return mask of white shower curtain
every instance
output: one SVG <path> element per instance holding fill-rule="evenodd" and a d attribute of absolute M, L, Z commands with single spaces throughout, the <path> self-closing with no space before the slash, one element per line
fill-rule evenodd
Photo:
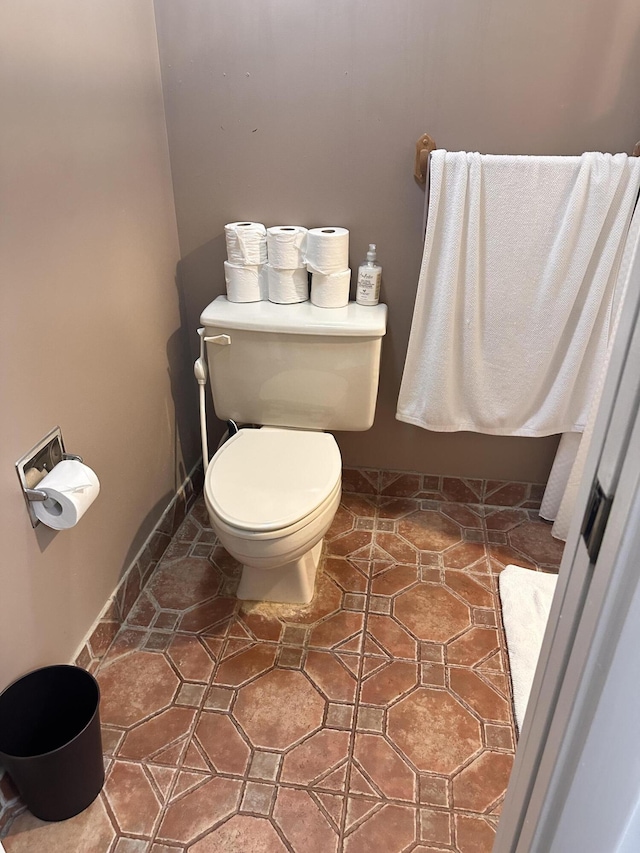
<path fill-rule="evenodd" d="M 545 519 L 555 521 L 551 533 L 555 538 L 566 540 L 570 523 L 574 510 L 578 489 L 582 476 L 602 393 L 613 344 L 619 321 L 621 310 L 628 286 L 633 259 L 640 248 L 640 205 L 637 205 L 631 221 L 617 277 L 611 314 L 612 319 L 607 352 L 600 370 L 599 378 L 590 409 L 584 433 L 566 433 L 562 436 L 549 478 L 540 510 L 540 516 Z"/>

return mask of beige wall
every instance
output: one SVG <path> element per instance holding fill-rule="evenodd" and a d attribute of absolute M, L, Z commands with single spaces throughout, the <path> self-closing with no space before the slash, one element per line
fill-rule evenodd
<path fill-rule="evenodd" d="M 370 241 L 377 242 L 383 270 L 383 298 L 390 307 L 389 331 L 385 340 L 377 420 L 369 433 L 338 436 L 347 463 L 496 478 L 545 479 L 557 439 L 513 439 L 465 434 L 434 434 L 394 421 L 395 407 L 407 343 L 420 261 L 423 192 L 412 179 L 414 142 L 425 130 L 442 147 L 495 153 L 574 154 L 587 150 L 630 151 L 640 134 L 638 107 L 640 5 L 634 0 L 428 0 L 235 0 L 231 2 L 155 0 L 182 262 L 180 280 L 188 326 L 195 330 L 200 310 L 223 289 L 224 222 L 248 218 L 268 223 L 339 224 L 351 229 L 351 264 L 357 268 Z"/>
<path fill-rule="evenodd" d="M 0 562 L 0 686 L 36 665 L 69 660 L 115 586 L 119 576 L 170 499 L 185 471 L 178 454 L 171 373 L 184 361 L 176 334 L 181 322 L 174 274 L 178 253 L 152 0 L 5 0 L 0 6 L 1 73 L 0 162 L 0 423 L 1 555 Z M 55 424 L 61 425 L 68 450 L 81 454 L 101 478 L 102 494 L 75 529 L 57 533 L 45 528 L 31 529 L 13 463 Z"/>

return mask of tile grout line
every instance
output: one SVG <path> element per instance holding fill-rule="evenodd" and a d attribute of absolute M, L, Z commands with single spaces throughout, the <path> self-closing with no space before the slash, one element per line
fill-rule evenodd
<path fill-rule="evenodd" d="M 343 851 L 345 840 L 346 823 L 348 814 L 351 774 L 353 763 L 356 739 L 358 731 L 358 717 L 365 662 L 365 649 L 368 625 L 370 600 L 372 592 L 373 576 L 373 549 L 375 545 L 375 535 L 379 514 L 378 500 L 376 500 L 373 519 L 373 527 L 371 531 L 371 538 L 367 571 L 367 578 L 363 616 L 363 621 L 356 687 L 353 718 L 347 762 L 344 803 L 339 838 L 339 853 Z"/>
<path fill-rule="evenodd" d="M 360 649 L 358 655 L 358 673 L 356 680 L 353 709 L 353 717 L 351 723 L 346 765 L 342 812 L 339 830 L 337 848 L 338 853 L 342 853 L 344 847 L 346 824 L 349 801 L 349 794 L 352 766 L 356 735 L 361 681 L 364 663 L 364 647 L 366 636 L 367 617 L 369 594 L 371 579 L 371 558 L 374 535 L 373 529 L 371 535 L 371 541 L 369 545 L 369 555 L 362 626 L 360 640 Z M 377 505 L 374 511 L 374 530 L 377 511 Z"/>
<path fill-rule="evenodd" d="M 171 804 L 172 797 L 183 769 L 187 754 L 194 738 L 197 727 L 204 712 L 207 698 L 219 668 L 222 664 L 226 647 L 229 639 L 228 632 L 231 619 L 238 614 L 237 608 L 232 616 L 228 618 L 228 623 L 225 629 L 225 636 L 220 650 L 219 657 L 215 662 L 201 699 L 199 703 L 181 754 L 176 765 L 174 777 L 167 791 L 165 802 L 161 809 L 150 838 L 151 848 L 157 841 L 158 833 L 167 811 Z M 238 809 L 240 809 L 246 781 L 243 778 L 238 805 Z M 199 641 L 202 633 L 195 634 Z M 183 844 L 182 849 L 186 849 Z"/>
<path fill-rule="evenodd" d="M 174 777 L 168 788 L 149 838 L 150 849 L 155 844 L 160 827 L 170 805 L 173 793 L 176 787 L 186 759 L 187 753 L 191 744 L 205 705 L 209 691 L 218 668 L 222 662 L 223 652 L 228 638 L 225 634 L 225 639 L 221 647 L 219 659 L 215 660 L 213 668 L 197 707 L 195 716 L 188 731 L 180 757 L 176 763 Z M 175 701 L 185 680 L 181 674 L 179 678 L 180 683 L 176 689 L 176 693 L 169 707 L 177 707 Z M 180 633 L 178 629 L 179 621 L 174 628 L 167 632 L 172 636 L 176 636 Z M 197 541 L 202 531 L 198 530 L 196 539 L 191 542 L 190 549 Z M 199 644 L 202 633 L 189 634 L 198 638 Z M 167 649 L 158 651 L 165 658 Z M 151 626 L 146 630 L 151 631 Z M 176 538 L 174 533 L 172 540 Z M 211 550 L 216 546 L 212 545 Z"/>

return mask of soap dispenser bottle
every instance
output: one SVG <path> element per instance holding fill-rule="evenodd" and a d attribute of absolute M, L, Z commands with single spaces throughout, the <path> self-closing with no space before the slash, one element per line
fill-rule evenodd
<path fill-rule="evenodd" d="M 369 244 L 369 248 L 366 261 L 359 267 L 356 290 L 356 303 L 363 305 L 368 305 L 372 306 L 378 304 L 380 291 L 382 269 L 380 265 L 376 263 L 376 244 Z"/>

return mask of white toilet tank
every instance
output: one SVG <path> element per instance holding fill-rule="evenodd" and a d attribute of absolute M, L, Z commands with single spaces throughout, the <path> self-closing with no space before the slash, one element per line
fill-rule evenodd
<path fill-rule="evenodd" d="M 308 302 L 284 305 L 269 302 L 231 303 L 221 295 L 202 312 L 201 321 L 206 338 L 220 338 L 207 343 L 207 356 L 215 410 L 218 417 L 244 423 L 324 430 L 364 431 L 373 425 L 378 386 L 381 342 L 386 330 L 387 305 L 365 306 L 352 303 L 343 308 L 327 309 L 317 307 Z"/>

